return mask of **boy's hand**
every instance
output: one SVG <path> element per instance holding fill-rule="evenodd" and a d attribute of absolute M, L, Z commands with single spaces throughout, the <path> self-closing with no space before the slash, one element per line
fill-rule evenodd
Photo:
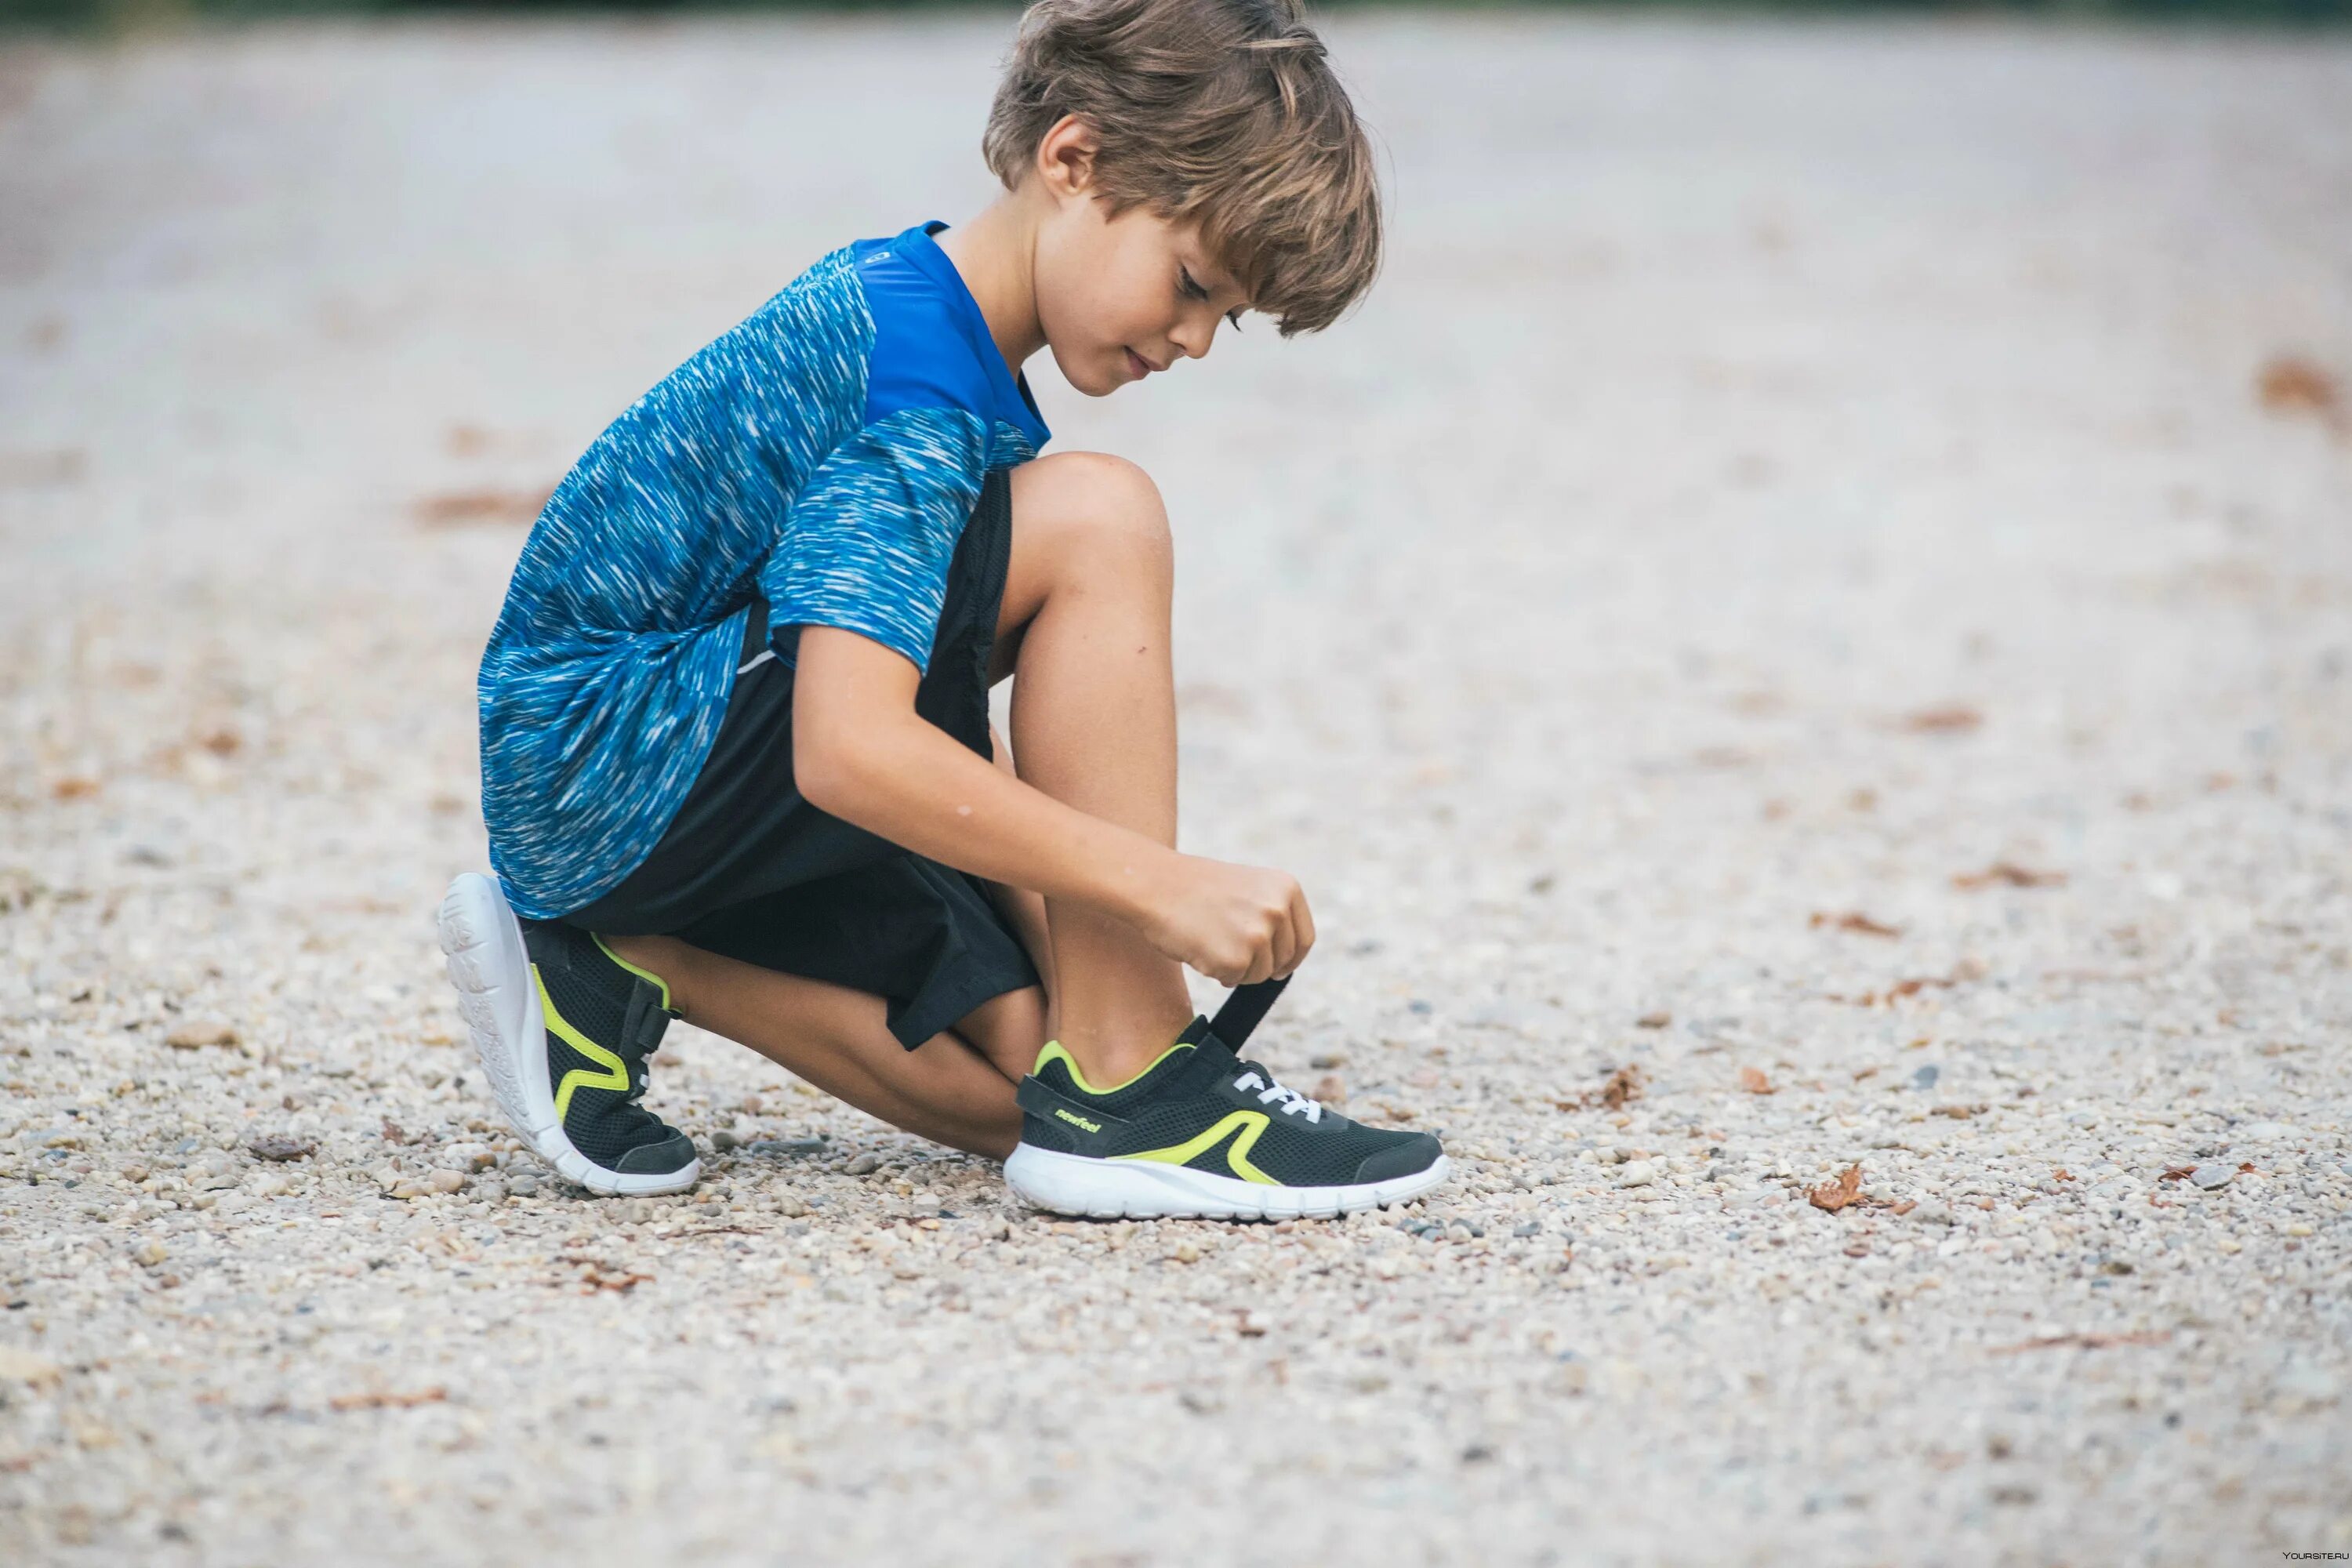
<path fill-rule="evenodd" d="M 1289 974 L 1305 958 L 1315 942 L 1315 928 L 1306 896 L 1294 878 L 1280 871 L 1177 853 L 1166 881 L 1137 925 L 1160 951 L 1228 987 Z"/>
<path fill-rule="evenodd" d="M 1184 855 L 1134 830 L 1080 812 L 979 756 L 915 711 L 919 672 L 905 657 L 853 631 L 812 624 L 801 633 L 793 714 L 794 782 L 808 803 L 907 849 L 990 880 L 1090 905 L 1131 924 L 1161 952 L 1228 986 L 1287 975 L 1306 957 L 1316 938 L 1312 918 L 1297 881 L 1284 872 Z"/>

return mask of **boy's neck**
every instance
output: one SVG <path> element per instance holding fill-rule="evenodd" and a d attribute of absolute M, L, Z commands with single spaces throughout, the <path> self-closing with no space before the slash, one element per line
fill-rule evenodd
<path fill-rule="evenodd" d="M 1035 304 L 1034 259 L 1036 227 L 1033 218 L 1016 195 L 1008 192 L 971 219 L 941 231 L 934 237 L 974 299 L 1009 369 L 1014 374 L 1045 342 Z"/>

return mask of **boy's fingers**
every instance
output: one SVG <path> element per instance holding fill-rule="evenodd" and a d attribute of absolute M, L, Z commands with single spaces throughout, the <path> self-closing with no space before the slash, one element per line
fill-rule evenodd
<path fill-rule="evenodd" d="M 1295 897 L 1284 928 L 1284 938 L 1279 961 L 1274 968 L 1274 974 L 1287 976 L 1304 958 L 1308 941 L 1299 921 L 1297 903 Z"/>
<path fill-rule="evenodd" d="M 1315 941 L 1311 918 L 1307 913 L 1303 892 L 1295 892 L 1292 900 L 1290 929 L 1292 941 L 1289 956 L 1281 972 L 1286 976 L 1304 962 Z"/>

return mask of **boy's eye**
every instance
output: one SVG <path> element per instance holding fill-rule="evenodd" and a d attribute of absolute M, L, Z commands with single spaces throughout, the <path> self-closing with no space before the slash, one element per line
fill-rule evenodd
<path fill-rule="evenodd" d="M 1209 298 L 1208 290 L 1197 282 L 1187 268 L 1179 264 L 1180 289 L 1186 297 L 1202 300 Z M 1237 308 L 1226 313 L 1225 318 L 1236 331 L 1241 331 L 1241 309 Z"/>

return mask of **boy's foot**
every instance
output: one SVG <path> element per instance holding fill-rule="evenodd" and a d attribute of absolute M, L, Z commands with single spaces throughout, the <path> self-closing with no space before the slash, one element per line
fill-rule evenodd
<path fill-rule="evenodd" d="M 560 1173 L 601 1195 L 644 1195 L 685 1192 L 699 1178 L 695 1144 L 638 1104 L 646 1084 L 646 1064 L 670 1018 L 667 988 L 657 977 L 618 960 L 593 935 L 554 922 L 536 922 L 526 934 L 493 878 L 467 873 L 454 879 L 438 911 L 440 941 L 474 1043 L 499 1103 L 518 1132 Z"/>
<path fill-rule="evenodd" d="M 1263 1065 L 1242 1060 L 1197 1016 L 1171 1047 L 1139 1076 L 1113 1089 L 1094 1089 L 1059 1043 L 1049 1042 L 1016 1093 L 1024 1113 L 1024 1138 L 1004 1165 L 1007 1182 L 1024 1200 L 1055 1212 L 1088 1216 L 1266 1218 L 1328 1216 L 1412 1199 L 1444 1181 L 1449 1164 L 1433 1135 L 1368 1128 L 1279 1084 Z"/>

